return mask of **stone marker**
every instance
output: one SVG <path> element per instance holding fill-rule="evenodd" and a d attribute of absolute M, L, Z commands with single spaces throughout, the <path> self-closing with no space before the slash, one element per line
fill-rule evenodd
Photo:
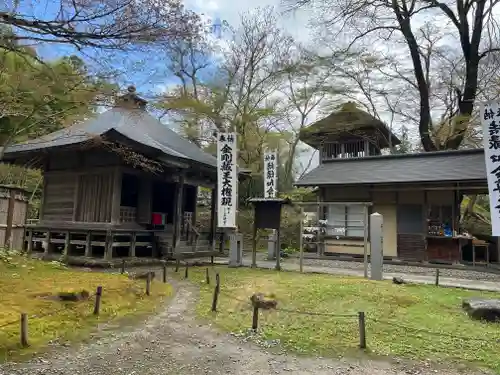
<path fill-rule="evenodd" d="M 263 309 L 267 310 L 272 309 L 276 309 L 277 307 L 277 302 L 275 299 L 267 298 L 266 297 L 263 293 L 254 293 L 250 298 L 250 300 L 253 306 Z"/>
<path fill-rule="evenodd" d="M 233 233 L 229 235 L 230 242 L 229 261 L 229 267 L 237 267 L 242 266 L 243 252 L 243 235 L 240 233 Z"/>
<path fill-rule="evenodd" d="M 378 213 L 374 213 L 370 215 L 370 250 L 371 272 L 371 280 L 383 280 L 383 216 Z"/>
<path fill-rule="evenodd" d="M 463 309 L 467 312 L 470 318 L 478 320 L 484 320 L 490 322 L 496 322 L 500 321 L 500 299 L 495 299 L 472 298 L 463 301 L 462 304 Z"/>
<path fill-rule="evenodd" d="M 268 254 L 267 259 L 270 260 L 275 260 L 276 256 L 276 234 L 274 230 L 268 237 Z"/>
<path fill-rule="evenodd" d="M 405 284 L 405 281 L 400 277 L 393 277 L 393 280 L 392 280 L 394 284 L 400 285 Z"/>

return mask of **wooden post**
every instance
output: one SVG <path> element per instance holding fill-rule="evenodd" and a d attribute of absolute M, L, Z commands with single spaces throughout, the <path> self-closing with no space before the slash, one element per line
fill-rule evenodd
<path fill-rule="evenodd" d="M 111 224 L 120 224 L 120 205 L 122 185 L 122 172 L 121 167 L 114 167 L 113 176 L 113 181 L 111 199 Z"/>
<path fill-rule="evenodd" d="M 368 222 L 369 222 L 367 205 L 366 207 L 366 204 L 363 209 L 364 225 L 364 257 L 363 255 L 364 263 L 364 279 L 368 278 L 368 233 L 369 227 Z"/>
<path fill-rule="evenodd" d="M 122 259 L 121 268 L 121 274 L 124 274 L 125 273 L 125 269 L 126 263 L 125 259 Z"/>
<path fill-rule="evenodd" d="M 206 282 L 208 286 L 210 283 L 209 270 L 210 269 L 206 268 Z"/>
<path fill-rule="evenodd" d="M 94 310 L 93 314 L 95 315 L 99 315 L 100 311 L 101 300 L 102 296 L 102 286 L 98 286 L 96 291 L 96 295 L 95 302 Z"/>
<path fill-rule="evenodd" d="M 21 313 L 21 317 L 20 336 L 20 342 L 22 347 L 24 348 L 29 346 L 28 335 L 28 317 L 26 313 Z"/>
<path fill-rule="evenodd" d="M 185 273 L 184 278 L 187 279 L 188 279 L 188 273 L 189 265 L 186 261 L 185 269 Z"/>
<path fill-rule="evenodd" d="M 278 271 L 282 270 L 281 269 L 281 263 L 280 265 L 281 257 L 281 251 L 280 234 L 280 230 L 279 228 L 275 230 L 276 239 L 275 237 L 275 248 L 276 262 L 275 269 Z"/>
<path fill-rule="evenodd" d="M 151 272 L 148 272 L 146 282 L 146 295 L 149 296 L 150 296 L 151 292 Z"/>
<path fill-rule="evenodd" d="M 16 191 L 9 187 L 9 198 L 7 210 L 6 225 L 4 238 L 4 242 L 3 246 L 8 249 L 12 249 L 12 237 L 13 223 L 15 204 L 15 195 Z"/>
<path fill-rule="evenodd" d="M 44 256 L 49 254 L 50 252 L 50 246 L 51 234 L 50 230 L 47 230 L 45 237 L 46 247 L 44 250 Z"/>
<path fill-rule="evenodd" d="M 217 219 L 216 213 L 217 207 L 217 190 L 215 187 L 211 192 L 211 201 L 210 222 L 210 237 L 212 250 L 215 251 L 216 241 Z"/>
<path fill-rule="evenodd" d="M 63 251 L 63 255 L 66 259 L 69 255 L 70 251 L 70 245 L 71 235 L 70 231 L 67 231 L 65 234 L 65 243 Z"/>
<path fill-rule="evenodd" d="M 255 222 L 254 221 L 253 234 L 253 242 L 252 259 L 252 263 L 251 267 L 256 269 L 257 265 L 256 261 L 257 253 L 257 227 Z"/>
<path fill-rule="evenodd" d="M 179 270 L 180 264 L 180 260 L 177 256 L 176 261 L 176 265 L 175 272 L 178 272 Z"/>
<path fill-rule="evenodd" d="M 258 317 L 259 309 L 257 305 L 254 305 L 253 310 L 252 328 L 254 331 L 257 330 L 258 326 Z"/>
<path fill-rule="evenodd" d="M 220 277 L 218 273 L 216 275 L 216 284 L 214 290 L 212 305 L 211 311 L 214 312 L 218 311 L 217 310 L 217 306 L 218 298 L 220 291 Z"/>
<path fill-rule="evenodd" d="M 178 183 L 176 185 L 175 196 L 174 200 L 175 204 L 174 208 L 173 227 L 173 250 L 174 254 L 177 254 L 181 238 L 181 225 L 183 220 L 184 186 L 184 172 L 181 172 Z"/>
<path fill-rule="evenodd" d="M 161 262 L 163 263 L 163 283 L 166 283 L 167 281 L 167 266 L 166 261 Z"/>
<path fill-rule="evenodd" d="M 439 268 L 437 268 L 436 271 L 435 282 L 435 286 L 439 286 Z"/>
<path fill-rule="evenodd" d="M 366 336 L 365 317 L 365 313 L 363 312 L 358 312 L 359 330 L 360 349 L 365 349 L 366 347 Z"/>
<path fill-rule="evenodd" d="M 136 240 L 137 234 L 134 230 L 131 234 L 130 246 L 129 253 L 129 257 L 135 257 L 136 253 Z"/>
<path fill-rule="evenodd" d="M 113 246 L 114 236 L 111 230 L 108 230 L 106 233 L 105 245 L 104 254 L 104 259 L 107 260 L 111 260 L 112 258 Z"/>
<path fill-rule="evenodd" d="M 33 239 L 32 241 L 33 235 L 33 230 L 31 229 L 26 229 L 28 230 L 27 241 L 27 253 L 28 257 L 30 257 L 32 253 L 33 247 Z"/>
<path fill-rule="evenodd" d="M 300 273 L 303 273 L 303 259 L 304 255 L 303 248 L 303 240 L 304 222 L 303 224 L 304 218 L 304 210 L 302 206 L 301 205 L 300 214 L 300 228 L 299 247 L 299 261 Z"/>
<path fill-rule="evenodd" d="M 224 253 L 225 247 L 225 240 L 226 242 L 225 232 L 222 232 L 220 238 L 221 238 L 219 246 L 219 251 L 222 255 Z M 500 254 L 500 249 L 499 252 Z"/>
<path fill-rule="evenodd" d="M 89 230 L 86 235 L 86 239 L 85 252 L 84 256 L 87 257 L 93 256 L 92 255 L 92 250 L 91 237 L 91 233 Z"/>

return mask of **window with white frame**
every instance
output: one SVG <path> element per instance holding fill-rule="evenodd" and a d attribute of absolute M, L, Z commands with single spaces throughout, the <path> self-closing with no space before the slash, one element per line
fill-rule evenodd
<path fill-rule="evenodd" d="M 364 237 L 364 221 L 365 217 L 364 213 L 365 207 L 364 205 L 329 205 L 327 211 L 326 219 L 328 220 L 327 227 L 327 234 L 332 236 L 353 237 Z"/>

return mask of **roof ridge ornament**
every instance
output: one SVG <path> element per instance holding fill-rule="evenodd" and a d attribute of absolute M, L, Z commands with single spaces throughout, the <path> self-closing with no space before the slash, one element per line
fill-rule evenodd
<path fill-rule="evenodd" d="M 127 92 L 123 95 L 117 97 L 115 101 L 115 107 L 119 107 L 129 109 L 137 109 L 146 110 L 147 100 L 144 99 L 137 95 L 136 91 L 136 87 L 133 85 L 129 85 L 127 88 Z"/>

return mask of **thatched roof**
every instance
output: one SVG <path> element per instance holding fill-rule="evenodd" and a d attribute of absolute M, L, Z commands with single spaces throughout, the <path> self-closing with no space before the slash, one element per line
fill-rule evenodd
<path fill-rule="evenodd" d="M 382 148 L 396 145 L 402 143 L 389 129 L 384 123 L 368 113 L 360 109 L 353 102 L 349 102 L 342 105 L 339 110 L 301 130 L 300 135 L 300 139 L 311 146 L 317 148 L 322 141 L 338 141 L 359 138 L 367 138 Z"/>

